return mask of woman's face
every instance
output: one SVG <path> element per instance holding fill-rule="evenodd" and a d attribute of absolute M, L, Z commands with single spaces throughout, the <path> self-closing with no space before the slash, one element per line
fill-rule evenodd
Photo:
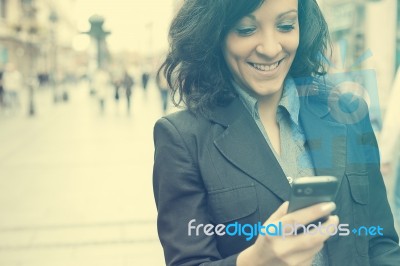
<path fill-rule="evenodd" d="M 236 82 L 244 88 L 251 91 L 257 97 L 270 96 L 281 91 L 285 77 L 288 73 L 295 56 L 299 41 L 298 4 L 298 0 L 265 0 L 263 4 L 256 10 L 252 13 L 244 17 L 231 29 L 226 38 L 223 49 L 226 62 Z"/>

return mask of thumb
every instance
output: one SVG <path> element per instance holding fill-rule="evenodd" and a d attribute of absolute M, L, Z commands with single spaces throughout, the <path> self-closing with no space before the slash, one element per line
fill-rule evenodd
<path fill-rule="evenodd" d="M 286 201 L 269 217 L 266 223 L 269 223 L 274 222 L 280 220 L 283 216 L 287 214 L 288 207 L 289 203 L 290 202 Z"/>

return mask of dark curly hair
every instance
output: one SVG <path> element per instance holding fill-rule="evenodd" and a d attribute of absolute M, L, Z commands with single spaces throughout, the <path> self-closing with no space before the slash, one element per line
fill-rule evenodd
<path fill-rule="evenodd" d="M 222 45 L 228 33 L 240 19 L 258 9 L 265 0 L 185 0 L 172 22 L 169 33 L 170 50 L 157 75 L 164 74 L 172 91 L 173 101 L 176 106 L 184 103 L 189 110 L 205 112 L 214 105 L 225 105 L 237 96 L 231 85 L 231 74 L 226 64 L 223 54 Z M 329 35 L 327 26 L 316 0 L 299 0 L 298 5 L 300 36 L 300 40 L 296 55 L 289 72 L 292 77 L 301 77 L 320 76 L 326 73 L 321 57 L 326 54 L 329 41 Z"/>

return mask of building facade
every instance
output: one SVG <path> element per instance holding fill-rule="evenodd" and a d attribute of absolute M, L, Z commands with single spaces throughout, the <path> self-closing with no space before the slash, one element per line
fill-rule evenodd
<path fill-rule="evenodd" d="M 372 69 L 375 71 L 378 91 L 381 109 L 384 111 L 394 76 L 396 67 L 396 51 L 400 51 L 396 44 L 396 34 L 398 27 L 398 0 L 317 0 L 326 18 L 330 31 L 334 49 L 333 52 L 332 62 L 335 67 L 334 72 L 348 72 L 363 69 Z M 371 56 L 367 56 L 370 52 Z"/>
<path fill-rule="evenodd" d="M 0 0 L 0 70 L 5 68 L 10 63 L 16 66 L 23 75 L 25 79 L 41 75 L 48 76 L 55 75 L 54 70 L 64 72 L 73 69 L 72 42 L 73 38 L 77 33 L 73 11 L 75 0 L 65 0 L 61 1 L 53 0 Z"/>

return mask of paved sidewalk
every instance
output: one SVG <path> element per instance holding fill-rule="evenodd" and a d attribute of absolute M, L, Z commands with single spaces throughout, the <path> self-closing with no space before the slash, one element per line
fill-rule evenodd
<path fill-rule="evenodd" d="M 70 89 L 70 100 L 66 103 L 53 104 L 51 91 L 44 89 L 36 93 L 37 115 L 31 118 L 26 116 L 27 96 L 21 97 L 22 111 L 10 114 L 0 113 L 0 266 L 17 265 L 21 266 L 30 265 L 50 266 L 67 265 L 81 266 L 100 265 L 164 265 L 162 250 L 157 237 L 155 220 L 156 212 L 152 190 L 152 173 L 153 154 L 152 131 L 154 123 L 161 115 L 160 96 L 152 83 L 146 96 L 141 87 L 136 87 L 133 96 L 133 107 L 131 115 L 127 115 L 125 102 L 121 98 L 118 107 L 112 97 L 111 89 L 104 115 L 100 114 L 97 100 L 89 95 L 85 83 Z"/>

